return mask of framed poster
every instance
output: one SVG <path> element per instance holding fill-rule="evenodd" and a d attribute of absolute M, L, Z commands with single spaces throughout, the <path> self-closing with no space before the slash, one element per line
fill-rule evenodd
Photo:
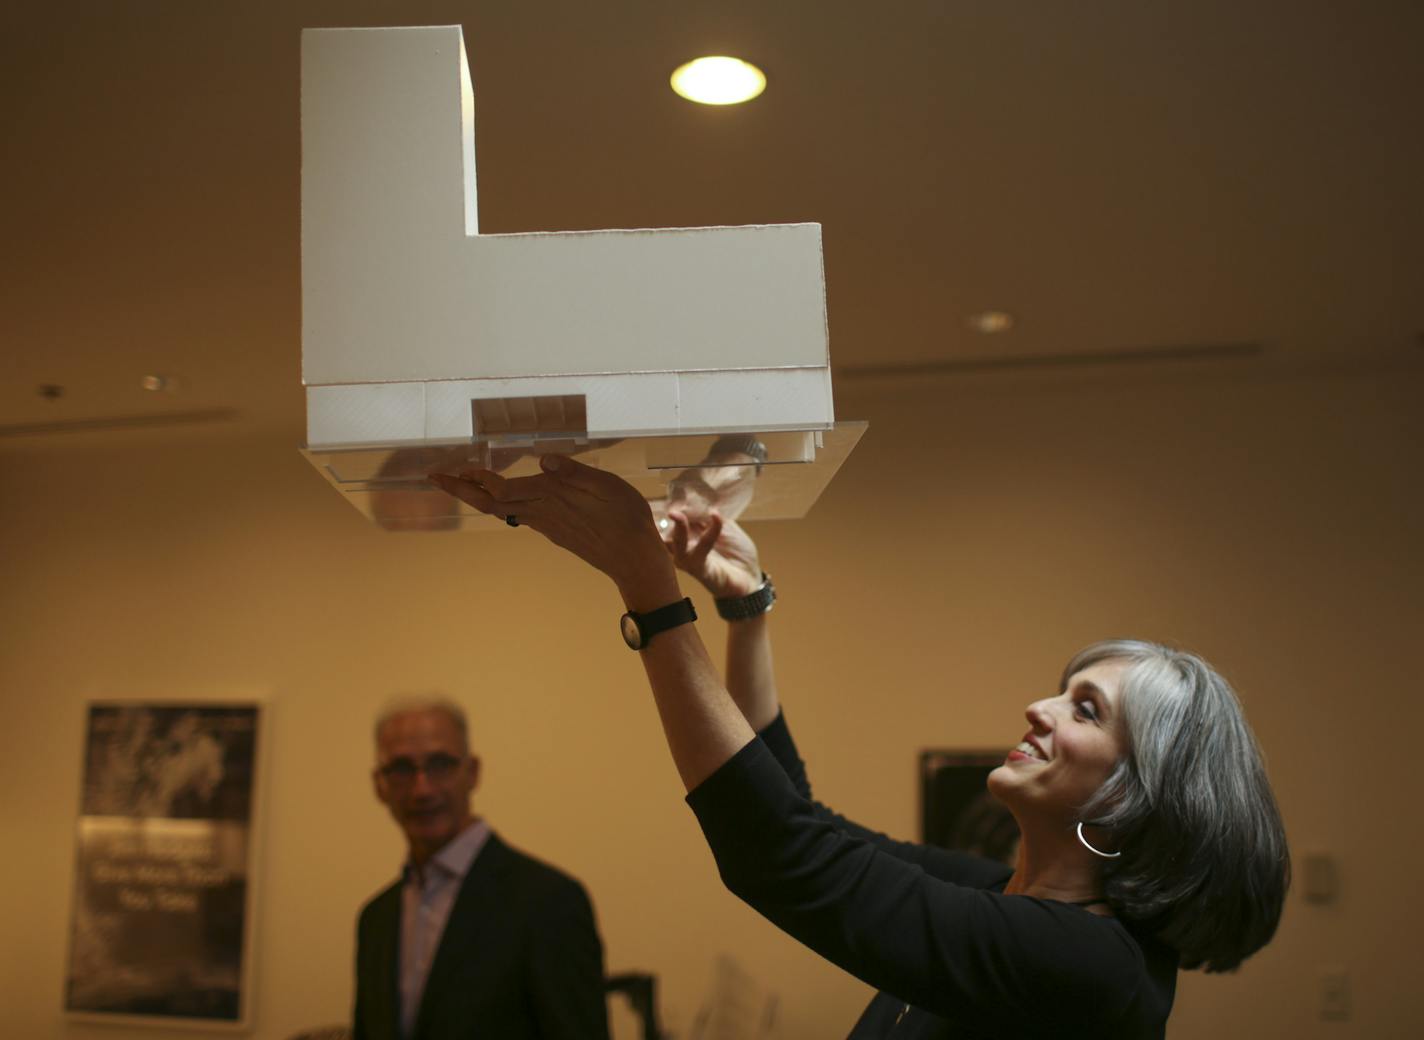
<path fill-rule="evenodd" d="M 253 853 L 261 708 L 257 703 L 91 703 L 87 716 L 81 804 L 76 837 L 76 868 L 65 1007 L 73 1015 L 115 1022 L 244 1028 L 249 1024 Z"/>
<path fill-rule="evenodd" d="M 987 792 L 987 775 L 1006 760 L 1007 751 L 924 750 L 920 754 L 921 838 L 923 842 L 969 853 L 1013 865 L 1019 839 L 1017 824 L 1010 812 Z"/>

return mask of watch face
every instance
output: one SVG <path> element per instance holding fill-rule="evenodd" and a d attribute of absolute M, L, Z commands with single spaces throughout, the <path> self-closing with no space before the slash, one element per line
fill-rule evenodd
<path fill-rule="evenodd" d="M 631 612 L 623 615 L 620 621 L 620 626 L 624 640 L 629 647 L 636 650 L 642 646 L 642 633 L 637 621 Z"/>

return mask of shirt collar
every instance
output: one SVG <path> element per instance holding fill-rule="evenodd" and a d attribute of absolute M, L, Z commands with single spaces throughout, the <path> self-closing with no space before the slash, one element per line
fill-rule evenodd
<path fill-rule="evenodd" d="M 426 866 L 454 878 L 463 878 L 492 833 L 487 821 L 481 818 L 470 823 L 454 838 L 431 857 Z M 414 864 L 408 861 L 403 872 L 408 880 L 420 876 L 423 872 L 418 871 Z"/>

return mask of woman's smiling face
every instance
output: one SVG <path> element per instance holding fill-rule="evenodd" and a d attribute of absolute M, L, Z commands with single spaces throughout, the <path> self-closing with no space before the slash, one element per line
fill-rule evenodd
<path fill-rule="evenodd" d="M 1071 676 L 1064 691 L 1057 696 L 1032 703 L 1025 712 L 1031 727 L 1020 743 L 988 778 L 988 789 L 1015 814 L 1021 825 L 1040 817 L 1071 825 L 1078 817 L 1078 811 L 1102 786 L 1126 750 L 1126 738 L 1121 716 L 1121 681 L 1130 664 L 1118 658 L 1092 664 Z"/>

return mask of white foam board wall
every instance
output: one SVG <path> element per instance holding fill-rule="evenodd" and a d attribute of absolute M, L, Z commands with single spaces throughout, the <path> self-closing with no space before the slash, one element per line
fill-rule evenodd
<path fill-rule="evenodd" d="M 308 440 L 313 446 L 409 439 L 412 429 L 431 439 L 470 436 L 468 393 L 526 395 L 548 392 L 586 394 L 590 428 L 626 430 L 832 422 L 820 225 L 478 235 L 473 94 L 461 28 L 427 28 L 306 30 L 302 42 L 302 204 L 303 378 L 309 389 Z M 529 390 L 528 380 L 576 376 L 555 390 Z"/>

